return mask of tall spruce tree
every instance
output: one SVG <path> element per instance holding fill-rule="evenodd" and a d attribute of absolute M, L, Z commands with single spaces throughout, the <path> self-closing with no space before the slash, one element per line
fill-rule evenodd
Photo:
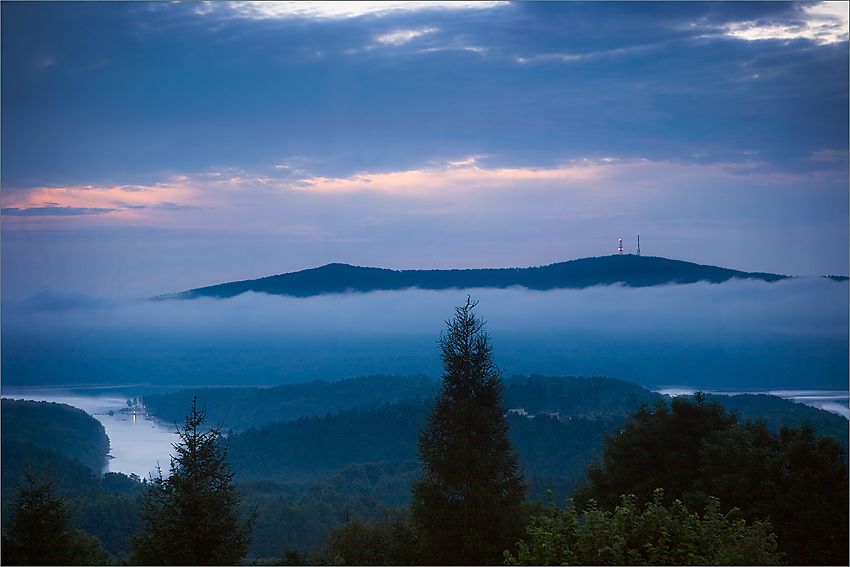
<path fill-rule="evenodd" d="M 444 371 L 442 384 L 425 427 L 419 434 L 418 453 L 422 462 L 424 475 L 413 486 L 412 518 L 419 535 L 423 562 L 431 564 L 494 564 L 503 562 L 503 551 L 509 549 L 523 536 L 522 507 L 527 487 L 509 438 L 501 372 L 494 363 L 489 337 L 483 330 L 484 322 L 473 315 L 472 310 L 477 303 L 468 298 L 465 306 L 456 308 L 456 315 L 440 338 Z"/>
<path fill-rule="evenodd" d="M 68 527 L 72 516 L 63 498 L 57 495 L 52 482 L 40 480 L 38 472 L 24 472 L 24 484 L 17 487 L 17 499 L 9 505 L 10 516 L 2 541 L 2 563 L 8 565 L 104 565 L 110 563 L 111 557 L 102 547 L 99 540 L 80 530 L 72 530 Z"/>
<path fill-rule="evenodd" d="M 219 443 L 220 426 L 207 430 L 203 428 L 207 410 L 197 411 L 197 399 L 193 398 L 191 413 L 186 416 L 185 426 L 177 430 L 183 442 L 173 445 L 177 455 L 172 457 L 169 478 L 163 478 L 161 473 L 153 479 L 143 497 L 141 516 L 142 529 L 133 539 L 135 559 L 138 563 L 158 565 L 229 565 L 240 564 L 250 545 L 254 515 L 241 522 L 239 518 L 239 506 L 242 496 L 235 488 L 232 471 L 227 460 L 227 448 Z"/>

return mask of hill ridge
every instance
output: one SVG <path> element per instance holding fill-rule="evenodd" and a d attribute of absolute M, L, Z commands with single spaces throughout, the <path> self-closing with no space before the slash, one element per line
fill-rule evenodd
<path fill-rule="evenodd" d="M 668 284 L 686 284 L 701 281 L 719 283 L 732 279 L 758 279 L 769 282 L 785 279 L 791 276 L 758 272 L 748 272 L 653 256 L 641 256 L 626 254 L 576 259 L 538 267 L 515 268 L 399 270 L 334 263 L 308 269 L 254 279 L 229 282 L 192 289 L 181 293 L 161 296 L 157 299 L 192 299 L 202 297 L 229 298 L 251 291 L 259 293 L 300 297 L 350 292 L 389 291 L 415 288 L 427 290 L 524 287 L 531 290 L 578 289 L 600 285 L 622 284 L 631 287 L 644 287 Z"/>

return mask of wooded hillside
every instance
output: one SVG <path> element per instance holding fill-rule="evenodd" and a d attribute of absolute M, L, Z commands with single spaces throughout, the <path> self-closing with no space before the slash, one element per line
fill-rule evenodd
<path fill-rule="evenodd" d="M 579 288 L 620 283 L 633 287 L 642 287 L 672 283 L 683 284 L 703 281 L 718 283 L 734 278 L 753 278 L 773 282 L 789 276 L 756 272 L 747 272 L 658 257 L 629 255 L 612 255 L 603 257 L 585 258 L 538 267 L 520 268 L 438 270 L 396 270 L 354 266 L 336 263 L 310 269 L 257 279 L 225 283 L 195 289 L 161 298 L 190 299 L 201 297 L 233 297 L 249 291 L 298 297 L 306 297 L 330 293 L 361 292 L 415 288 L 431 290 L 481 288 L 506 288 L 517 286 L 535 290 L 545 290 L 563 288 Z"/>

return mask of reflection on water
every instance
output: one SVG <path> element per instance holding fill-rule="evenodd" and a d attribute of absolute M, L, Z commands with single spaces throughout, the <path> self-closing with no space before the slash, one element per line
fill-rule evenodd
<path fill-rule="evenodd" d="M 22 399 L 62 403 L 84 410 L 102 423 L 110 440 L 110 458 L 105 472 L 121 472 L 127 474 L 135 474 L 143 478 L 156 473 L 157 462 L 162 466 L 164 476 L 168 474 L 170 456 L 173 452 L 172 443 L 178 442 L 175 425 L 167 425 L 146 415 L 143 411 L 129 412 L 127 404 L 127 397 L 119 394 L 95 395 L 87 395 L 63 389 L 24 389 L 4 388 L 2 394 L 3 398 Z"/>
<path fill-rule="evenodd" d="M 691 388 L 675 387 L 653 390 L 659 393 L 672 396 L 685 395 L 692 395 L 697 391 L 701 391 L 707 394 L 732 395 L 747 394 L 764 394 L 771 395 L 835 413 L 850 419 L 850 391 L 818 390 L 779 390 L 757 391 L 738 391 L 702 390 Z"/>

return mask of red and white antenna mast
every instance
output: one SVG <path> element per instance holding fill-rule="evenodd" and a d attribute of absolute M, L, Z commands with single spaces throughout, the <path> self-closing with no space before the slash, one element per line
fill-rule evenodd
<path fill-rule="evenodd" d="M 639 237 L 639 233 L 637 236 L 637 256 L 640 256 L 640 250 Z"/>
<path fill-rule="evenodd" d="M 622 238 L 620 238 L 619 241 L 618 253 L 621 255 L 622 255 L 624 251 L 623 248 Z"/>

